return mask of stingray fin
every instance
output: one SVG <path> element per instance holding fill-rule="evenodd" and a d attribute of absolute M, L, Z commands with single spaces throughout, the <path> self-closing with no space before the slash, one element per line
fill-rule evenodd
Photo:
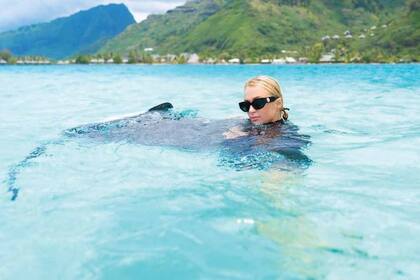
<path fill-rule="evenodd" d="M 160 104 L 149 109 L 148 112 L 153 111 L 167 111 L 173 108 L 173 105 L 171 103 L 167 102 Z"/>

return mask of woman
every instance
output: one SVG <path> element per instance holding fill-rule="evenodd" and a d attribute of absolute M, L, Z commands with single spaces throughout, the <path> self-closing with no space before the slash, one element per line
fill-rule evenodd
<path fill-rule="evenodd" d="M 280 86 L 276 80 L 267 76 L 258 76 L 246 81 L 244 88 L 244 101 L 239 103 L 239 106 L 242 111 L 247 112 L 250 120 L 253 124 L 264 124 L 287 121 L 288 117 L 288 113 L 285 111 L 290 109 L 284 107 L 284 103 Z"/>
<path fill-rule="evenodd" d="M 299 172 L 300 168 L 287 168 L 289 161 L 280 160 L 276 163 L 270 161 L 276 157 L 265 157 L 262 153 L 251 152 L 256 155 L 256 159 L 252 161 L 249 156 L 245 157 L 238 152 L 234 153 L 241 155 L 240 159 L 244 158 L 251 163 L 241 164 L 239 159 L 235 166 L 246 167 L 250 165 L 257 168 L 270 167 L 262 176 L 260 189 L 275 207 L 286 213 L 293 213 L 293 215 L 285 215 L 282 219 L 262 220 L 249 218 L 237 220 L 241 222 L 245 220 L 254 224 L 258 233 L 278 244 L 282 251 L 283 257 L 290 260 L 286 265 L 279 261 L 279 266 L 287 267 L 287 270 L 305 278 L 323 278 L 319 273 L 319 265 L 316 254 L 311 252 L 328 248 L 327 244 L 318 237 L 315 226 L 290 203 L 286 203 L 289 189 L 302 185 L 303 178 Z M 300 149 L 309 145 L 309 136 L 298 134 L 298 127 L 287 121 L 289 108 L 285 108 L 281 89 L 279 83 L 273 78 L 266 76 L 258 76 L 246 81 L 244 88 L 244 101 L 240 102 L 239 106 L 242 111 L 247 112 L 251 124 L 249 128 L 244 130 L 238 130 L 231 141 L 235 141 L 232 146 L 237 147 L 241 144 L 240 139 L 255 139 L 255 142 L 245 141 L 242 150 L 249 146 L 254 148 L 261 147 L 265 151 L 274 151 L 285 156 L 300 167 L 307 167 L 311 161 Z M 264 165 L 265 161 L 274 165 Z M 246 135 L 250 137 L 240 137 Z"/>
<path fill-rule="evenodd" d="M 273 78 L 266 76 L 257 76 L 247 81 L 244 86 L 244 101 L 240 102 L 239 106 L 242 111 L 247 112 L 250 122 L 255 125 L 262 125 L 284 123 L 288 118 L 287 108 L 284 107 L 282 92 L 279 83 Z M 243 136 L 249 135 L 250 133 L 249 129 L 243 129 L 243 127 L 236 126 L 229 129 L 224 135 L 226 139 L 232 139 Z"/>
<path fill-rule="evenodd" d="M 244 101 L 240 102 L 239 106 L 241 110 L 248 113 L 249 121 L 229 128 L 224 134 L 225 140 L 222 146 L 221 162 L 238 170 L 251 168 L 264 169 L 270 168 L 277 163 L 277 168 L 282 169 L 294 169 L 297 167 L 307 167 L 311 162 L 309 158 L 303 153 L 303 149 L 310 143 L 309 136 L 300 134 L 297 126 L 288 121 L 288 115 L 287 110 L 284 106 L 282 94 L 279 83 L 273 78 L 266 76 L 258 76 L 246 81 L 244 88 Z"/>

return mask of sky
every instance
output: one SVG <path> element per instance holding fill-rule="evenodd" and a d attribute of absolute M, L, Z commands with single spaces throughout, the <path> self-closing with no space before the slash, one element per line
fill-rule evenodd
<path fill-rule="evenodd" d="M 187 0 L 116 0 L 112 1 L 106 0 L 0 0 L 0 32 L 14 29 L 21 26 L 43 22 L 47 22 L 56 18 L 70 15 L 81 10 L 85 10 L 101 4 L 118 3 L 124 3 L 128 8 L 138 22 L 146 18 L 150 14 L 155 14 L 164 13 L 168 10 L 180 5 L 184 4 Z"/>

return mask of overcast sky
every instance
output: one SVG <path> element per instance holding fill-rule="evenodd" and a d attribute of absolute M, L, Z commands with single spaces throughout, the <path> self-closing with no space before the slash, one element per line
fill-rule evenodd
<path fill-rule="evenodd" d="M 17 27 L 30 24 L 44 22 L 52 20 L 58 17 L 67 16 L 72 14 L 80 10 L 84 10 L 101 4 L 116 3 L 123 3 L 127 6 L 138 22 L 146 18 L 150 14 L 163 13 L 170 9 L 185 3 L 185 0 L 116 0 L 112 1 L 102 0 L 0 0 L 0 32 L 17 28 Z"/>

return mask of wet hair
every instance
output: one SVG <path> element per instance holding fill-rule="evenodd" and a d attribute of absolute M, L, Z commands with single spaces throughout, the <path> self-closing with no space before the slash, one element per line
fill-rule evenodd
<path fill-rule="evenodd" d="M 277 97 L 280 101 L 281 108 L 279 114 L 280 112 L 280 117 L 283 121 L 288 119 L 288 114 L 285 107 L 284 108 L 284 103 L 283 99 L 282 92 L 280 85 L 274 78 L 267 76 L 258 76 L 253 78 L 252 78 L 247 81 L 244 86 L 244 90 L 248 87 L 254 87 L 258 86 L 264 88 L 267 92 L 273 96 Z"/>

